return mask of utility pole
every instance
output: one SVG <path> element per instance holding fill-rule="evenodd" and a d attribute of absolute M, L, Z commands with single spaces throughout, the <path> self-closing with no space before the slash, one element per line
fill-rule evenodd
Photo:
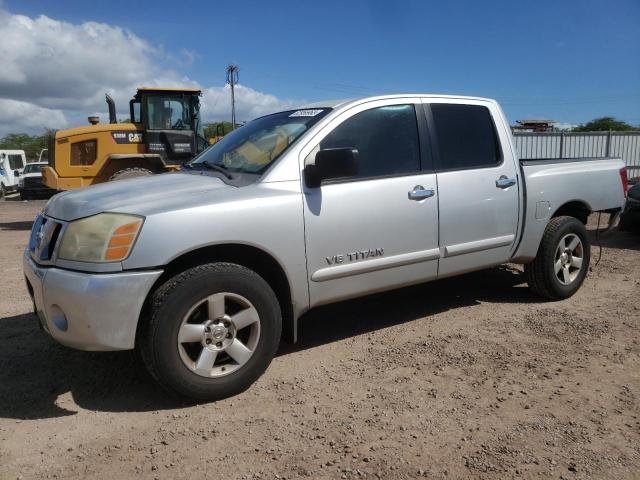
<path fill-rule="evenodd" d="M 235 92 L 234 90 L 235 86 L 238 82 L 238 78 L 239 66 L 234 64 L 230 64 L 226 69 L 226 83 L 230 84 L 231 90 L 231 98 L 232 126 L 232 130 L 235 129 L 236 122 L 235 113 Z"/>

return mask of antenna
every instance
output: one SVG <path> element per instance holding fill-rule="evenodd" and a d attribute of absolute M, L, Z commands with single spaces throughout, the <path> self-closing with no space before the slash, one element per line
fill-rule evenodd
<path fill-rule="evenodd" d="M 235 129 L 236 124 L 235 109 L 235 94 L 234 87 L 238 82 L 238 78 L 239 66 L 235 64 L 230 64 L 226 69 L 226 83 L 230 84 L 231 90 L 231 98 L 232 126 L 232 130 Z"/>

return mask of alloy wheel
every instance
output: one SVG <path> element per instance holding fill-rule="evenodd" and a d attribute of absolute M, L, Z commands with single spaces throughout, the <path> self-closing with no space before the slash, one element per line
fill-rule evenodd
<path fill-rule="evenodd" d="M 260 320 L 258 312 L 248 299 L 235 293 L 223 292 L 211 295 L 192 306 L 182 320 L 178 333 L 177 344 L 181 358 L 185 366 L 198 375 L 209 378 L 225 376 L 237 370 L 249 361 L 257 346 L 260 335 Z"/>
<path fill-rule="evenodd" d="M 560 241 L 556 250 L 554 260 L 554 272 L 559 282 L 564 285 L 569 285 L 574 282 L 580 273 L 582 268 L 584 251 L 582 242 L 577 234 L 571 233 L 564 236 Z"/>

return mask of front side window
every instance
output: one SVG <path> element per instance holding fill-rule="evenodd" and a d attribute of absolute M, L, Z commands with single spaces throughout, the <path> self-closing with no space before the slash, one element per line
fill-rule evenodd
<path fill-rule="evenodd" d="M 258 174 L 263 172 L 295 141 L 314 124 L 328 113 L 331 109 L 313 109 L 281 112 L 256 119 L 226 135 L 218 142 L 206 150 L 193 161 L 192 165 L 204 164 L 206 166 L 220 167 L 229 172 L 248 173 Z"/>
<path fill-rule="evenodd" d="M 188 98 L 184 98 L 180 96 L 156 96 L 150 95 L 147 100 L 147 113 L 149 121 L 149 128 L 159 130 L 188 130 L 192 129 L 192 118 Z"/>
<path fill-rule="evenodd" d="M 493 121 L 488 108 L 478 105 L 450 104 L 431 104 L 431 109 L 439 152 L 438 170 L 469 169 L 495 166 L 501 163 L 501 155 Z"/>
<path fill-rule="evenodd" d="M 22 156 L 18 154 L 9 154 L 8 157 L 10 169 L 14 170 L 23 168 L 24 164 L 23 163 Z"/>
<path fill-rule="evenodd" d="M 378 107 L 358 113 L 339 125 L 320 142 L 320 149 L 339 148 L 355 148 L 359 152 L 358 175 L 354 178 L 368 178 L 393 175 L 411 174 L 420 170 L 420 157 L 419 138 L 415 110 L 413 104 Z"/>
<path fill-rule="evenodd" d="M 130 119 L 132 123 L 141 123 L 140 106 L 141 105 L 139 101 L 133 102 L 132 100 L 131 104 L 130 113 L 131 119 Z"/>

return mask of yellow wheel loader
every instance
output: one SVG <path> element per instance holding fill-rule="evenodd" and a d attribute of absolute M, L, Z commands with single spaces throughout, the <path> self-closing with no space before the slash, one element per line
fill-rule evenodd
<path fill-rule="evenodd" d="M 56 131 L 49 135 L 49 166 L 43 169 L 43 177 L 46 185 L 56 190 L 67 190 L 104 182 L 177 170 L 184 164 L 209 145 L 203 134 L 203 128 L 200 116 L 200 101 L 201 91 L 196 89 L 181 89 L 140 87 L 129 103 L 130 122 L 118 124 L 114 100 L 106 94 L 109 111 L 109 124 L 99 123 L 99 117 L 89 117 L 89 126 Z"/>

